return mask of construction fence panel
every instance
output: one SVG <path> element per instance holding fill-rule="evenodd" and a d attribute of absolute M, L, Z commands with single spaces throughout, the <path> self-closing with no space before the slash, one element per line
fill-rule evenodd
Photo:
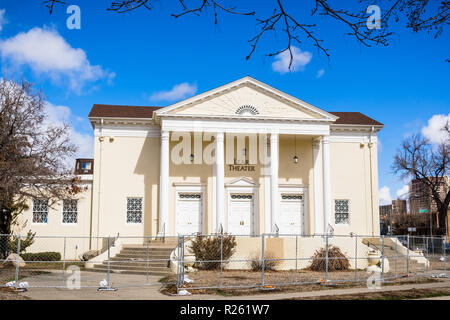
<path fill-rule="evenodd" d="M 374 279 L 387 282 L 406 277 L 447 277 L 448 238 L 440 236 L 431 237 L 405 235 L 397 236 L 333 235 L 268 234 L 256 235 L 230 235 L 224 234 L 153 237 L 126 237 L 120 236 L 92 237 L 36 236 L 28 235 L 0 235 L 0 286 L 35 288 L 62 288 L 66 289 L 95 288 L 102 290 L 111 290 L 126 287 L 151 286 L 167 286 L 174 295 L 181 290 L 220 290 L 231 289 L 270 290 L 278 287 L 301 286 L 305 290 L 316 285 L 343 285 L 347 283 L 368 283 Z"/>

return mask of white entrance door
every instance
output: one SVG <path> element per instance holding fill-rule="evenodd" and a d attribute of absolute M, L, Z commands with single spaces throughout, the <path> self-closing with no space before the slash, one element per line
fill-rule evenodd
<path fill-rule="evenodd" d="M 186 193 L 178 193 L 176 217 L 176 233 L 182 235 L 188 235 L 197 233 L 201 233 L 202 229 L 202 193 Z"/>
<path fill-rule="evenodd" d="M 230 193 L 230 199 L 228 212 L 229 226 L 229 233 L 236 235 L 251 235 L 253 231 L 254 198 L 254 194 L 240 193 Z"/>
<path fill-rule="evenodd" d="M 303 220 L 304 200 L 302 194 L 288 194 L 282 193 L 281 196 L 279 218 L 280 224 L 279 228 L 280 228 L 279 232 L 282 234 L 300 234 L 303 232 L 303 228 L 302 224 Z"/>

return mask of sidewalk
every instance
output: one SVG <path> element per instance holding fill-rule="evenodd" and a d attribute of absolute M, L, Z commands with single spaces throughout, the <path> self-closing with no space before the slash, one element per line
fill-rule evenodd
<path fill-rule="evenodd" d="M 383 292 L 416 289 L 445 288 L 450 287 L 450 279 L 439 279 L 441 281 L 422 284 L 387 285 L 378 290 L 370 289 L 365 287 L 359 288 L 334 289 L 303 292 L 295 292 L 271 294 L 270 293 L 245 296 L 233 296 L 207 295 L 171 296 L 165 295 L 159 292 L 161 285 L 158 281 L 158 277 L 151 277 L 150 282 L 154 284 L 151 286 L 129 287 L 122 287 L 115 291 L 108 291 L 100 292 L 95 288 L 86 288 L 75 290 L 48 288 L 31 288 L 26 292 L 19 294 L 34 299 L 43 300 L 77 300 L 81 299 L 86 300 L 97 300 L 101 299 L 112 300 L 120 299 L 125 300 L 207 300 L 265 300 L 296 299 L 336 295 L 344 295 L 364 293 Z M 117 277 L 113 283 L 120 287 L 120 280 L 130 283 L 134 280 L 137 281 L 143 278 L 129 275 L 125 277 L 122 275 Z M 103 275 L 99 274 L 89 273 L 93 284 L 102 279 Z M 44 277 L 51 275 L 42 275 L 42 281 L 45 281 Z M 33 283 L 38 284 L 37 280 L 35 277 Z"/>

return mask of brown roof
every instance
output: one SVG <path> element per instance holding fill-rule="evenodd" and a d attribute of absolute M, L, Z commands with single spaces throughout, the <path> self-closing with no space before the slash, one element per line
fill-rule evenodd
<path fill-rule="evenodd" d="M 383 124 L 359 112 L 328 112 L 334 115 L 340 117 L 333 123 L 335 124 L 339 124 L 360 125 L 372 125 L 376 126 L 383 125 Z"/>
<path fill-rule="evenodd" d="M 103 117 L 126 118 L 153 118 L 153 112 L 163 107 L 149 106 L 132 106 L 116 105 L 112 105 L 94 104 L 89 114 L 89 118 L 93 117 L 97 117 L 99 118 Z"/>
<path fill-rule="evenodd" d="M 89 114 L 89 118 L 95 118 L 93 117 L 102 118 L 102 117 L 109 118 L 147 118 L 151 119 L 153 116 L 153 112 L 164 107 L 150 106 L 135 106 L 113 105 L 94 104 Z M 370 118 L 359 112 L 329 112 L 332 114 L 339 117 L 334 124 L 366 125 L 383 125 L 372 118 Z"/>

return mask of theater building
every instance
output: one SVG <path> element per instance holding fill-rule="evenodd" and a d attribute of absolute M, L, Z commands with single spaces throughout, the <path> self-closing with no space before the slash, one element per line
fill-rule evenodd
<path fill-rule="evenodd" d="M 96 236 L 163 236 L 203 234 L 222 232 L 238 235 L 259 235 L 263 233 L 294 234 L 344 234 L 379 235 L 378 175 L 377 170 L 377 133 L 383 128 L 382 124 L 358 112 L 330 112 L 312 105 L 250 77 L 240 79 L 166 107 L 119 106 L 94 104 L 89 116 L 95 134 L 95 146 L 93 168 L 88 196 L 84 195 L 83 206 L 78 207 L 78 221 L 83 221 L 80 234 Z M 61 229 L 62 219 L 54 218 L 50 226 L 50 220 L 39 225 L 39 233 L 65 232 L 69 236 L 74 228 Z M 33 220 L 32 206 L 27 214 Z"/>

